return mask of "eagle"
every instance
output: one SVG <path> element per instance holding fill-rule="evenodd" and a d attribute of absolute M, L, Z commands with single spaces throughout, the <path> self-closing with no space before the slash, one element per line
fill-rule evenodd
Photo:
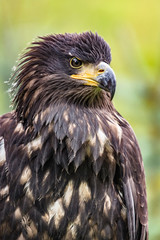
<path fill-rule="evenodd" d="M 21 57 L 12 77 L 13 105 L 13 111 L 0 117 L 0 240 L 125 240 L 148 240 L 148 220 L 145 175 L 140 149 L 133 131 L 130 125 L 115 109 L 112 102 L 116 87 L 116 77 L 110 65 L 111 59 L 111 51 L 109 45 L 96 33 L 84 32 L 79 34 L 75 33 L 55 34 L 37 38 L 26 50 Z"/>

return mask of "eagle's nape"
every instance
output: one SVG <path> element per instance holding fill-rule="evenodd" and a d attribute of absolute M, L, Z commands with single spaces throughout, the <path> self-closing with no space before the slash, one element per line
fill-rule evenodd
<path fill-rule="evenodd" d="M 4 115 L 0 119 L 0 239 L 58 239 L 100 239 L 117 239 L 148 240 L 147 219 L 147 208 L 144 169 L 139 147 L 133 131 L 129 125 L 116 111 L 111 101 L 115 90 L 115 75 L 109 65 L 111 60 L 110 49 L 104 40 L 96 34 L 88 33 L 80 34 L 51 35 L 34 42 L 23 57 L 13 77 L 16 86 L 14 99 L 15 111 Z"/>

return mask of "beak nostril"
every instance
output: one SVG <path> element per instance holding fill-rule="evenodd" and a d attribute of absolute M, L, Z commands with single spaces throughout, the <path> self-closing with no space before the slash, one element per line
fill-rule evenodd
<path fill-rule="evenodd" d="M 98 72 L 100 74 L 104 72 L 104 69 L 99 69 Z"/>

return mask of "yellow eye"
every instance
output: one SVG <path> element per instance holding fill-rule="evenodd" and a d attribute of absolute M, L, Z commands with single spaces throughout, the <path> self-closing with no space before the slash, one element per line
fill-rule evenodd
<path fill-rule="evenodd" d="M 80 68 L 82 65 L 82 61 L 79 59 L 75 57 L 74 57 L 70 60 L 70 64 L 72 68 Z"/>

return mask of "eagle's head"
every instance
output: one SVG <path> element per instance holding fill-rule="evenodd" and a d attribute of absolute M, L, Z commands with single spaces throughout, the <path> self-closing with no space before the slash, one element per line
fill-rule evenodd
<path fill-rule="evenodd" d="M 116 82 L 114 73 L 110 66 L 111 58 L 110 48 L 106 42 L 99 36 L 90 32 L 86 32 L 81 34 L 64 34 L 52 35 L 44 37 L 40 37 L 38 41 L 32 43 L 23 56 L 14 75 L 16 90 L 14 101 L 19 119 L 31 122 L 35 115 L 50 105 L 64 103 L 74 104 L 85 107 L 104 107 L 107 101 L 111 101 L 115 92 Z"/>

